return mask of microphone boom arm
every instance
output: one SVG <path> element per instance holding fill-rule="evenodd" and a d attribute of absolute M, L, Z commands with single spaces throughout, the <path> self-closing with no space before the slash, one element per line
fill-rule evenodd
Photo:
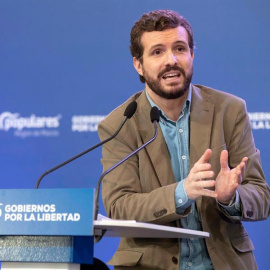
<path fill-rule="evenodd" d="M 158 130 L 158 121 L 154 121 L 155 129 L 155 133 L 152 139 L 148 141 L 137 149 L 128 155 L 106 171 L 101 175 L 98 181 L 97 185 L 97 189 L 95 195 L 95 213 L 94 220 L 98 220 L 97 219 L 99 208 L 99 200 L 100 186 L 103 179 L 106 175 L 124 162 L 132 156 L 134 155 L 142 149 L 144 148 L 154 140 L 156 139 Z"/>
<path fill-rule="evenodd" d="M 103 144 L 107 142 L 116 136 L 119 132 L 129 117 L 125 116 L 122 122 L 116 132 L 110 137 L 103 141 L 88 149 L 67 160 L 64 162 L 52 168 L 41 175 L 36 184 L 35 188 L 38 189 L 40 184 L 40 183 L 45 176 L 50 173 L 56 170 L 69 163 L 78 158 L 95 149 Z"/>

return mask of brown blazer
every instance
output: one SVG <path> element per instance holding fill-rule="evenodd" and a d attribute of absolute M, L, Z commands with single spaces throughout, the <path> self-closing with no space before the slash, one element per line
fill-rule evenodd
<path fill-rule="evenodd" d="M 220 270 L 252 270 L 257 268 L 253 253 L 253 245 L 241 223 L 242 220 L 251 221 L 266 219 L 269 215 L 269 205 L 270 193 L 261 168 L 259 151 L 255 147 L 244 101 L 232 95 L 198 85 L 192 85 L 192 93 L 190 123 L 190 169 L 208 147 L 213 150 L 211 160 L 212 168 L 217 176 L 220 169 L 219 156 L 223 149 L 228 149 L 230 167 L 235 167 L 245 155 L 249 158 L 243 182 L 238 188 L 242 207 L 242 218 L 232 218 L 220 207 L 213 198 L 204 197 L 197 199 L 196 203 L 199 215 L 201 219 L 203 230 L 210 233 L 210 238 L 206 239 L 207 249 L 215 269 Z M 167 147 L 162 133 L 159 126 L 157 139 L 149 145 L 105 177 L 103 184 L 103 200 L 108 216 L 114 219 L 125 219 L 171 226 L 180 226 L 179 219 L 189 214 L 190 206 L 182 216 L 176 213 L 174 193 L 176 187 Z M 107 118 L 100 123 L 98 131 L 102 140 L 110 136 L 123 119 L 124 110 L 131 100 L 136 100 L 138 105 L 136 113 L 125 125 L 116 138 L 104 145 L 102 163 L 105 171 L 154 136 L 154 126 L 150 120 L 150 112 L 151 108 L 144 92 L 139 92 L 113 111 Z M 162 239 L 122 238 L 117 251 L 110 262 L 117 269 L 150 269 L 179 270 L 180 246 L 179 239 Z"/>

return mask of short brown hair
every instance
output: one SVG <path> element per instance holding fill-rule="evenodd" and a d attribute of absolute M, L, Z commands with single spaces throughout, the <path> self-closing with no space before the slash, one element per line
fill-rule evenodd
<path fill-rule="evenodd" d="M 168 29 L 173 28 L 180 26 L 184 27 L 188 34 L 188 40 L 191 53 L 193 53 L 194 48 L 193 31 L 190 24 L 183 16 L 176 12 L 171 10 L 157 10 L 147 13 L 142 15 L 142 16 L 134 25 L 131 30 L 130 37 L 130 51 L 132 56 L 136 58 L 142 63 L 142 57 L 144 48 L 141 43 L 141 37 L 144 32 L 161 31 Z M 140 75 L 140 79 L 143 83 L 145 82 L 144 78 Z"/>

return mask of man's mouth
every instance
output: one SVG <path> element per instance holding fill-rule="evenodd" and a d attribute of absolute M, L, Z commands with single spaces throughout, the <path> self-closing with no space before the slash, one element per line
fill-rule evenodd
<path fill-rule="evenodd" d="M 168 72 L 162 75 L 162 78 L 166 80 L 173 79 L 180 77 L 180 72 L 176 71 L 170 71 L 172 72 Z"/>

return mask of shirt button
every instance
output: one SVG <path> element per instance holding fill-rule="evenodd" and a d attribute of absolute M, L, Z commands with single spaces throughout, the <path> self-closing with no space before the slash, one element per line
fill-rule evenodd
<path fill-rule="evenodd" d="M 185 160 L 186 158 L 185 154 L 184 156 L 183 154 L 182 159 Z"/>
<path fill-rule="evenodd" d="M 181 204 L 183 201 L 182 199 L 179 199 L 178 202 L 179 203 Z"/>
<path fill-rule="evenodd" d="M 192 262 L 188 262 L 188 266 L 191 267 L 193 265 Z"/>
<path fill-rule="evenodd" d="M 179 129 L 179 133 L 182 133 L 183 131 L 183 129 Z"/>

